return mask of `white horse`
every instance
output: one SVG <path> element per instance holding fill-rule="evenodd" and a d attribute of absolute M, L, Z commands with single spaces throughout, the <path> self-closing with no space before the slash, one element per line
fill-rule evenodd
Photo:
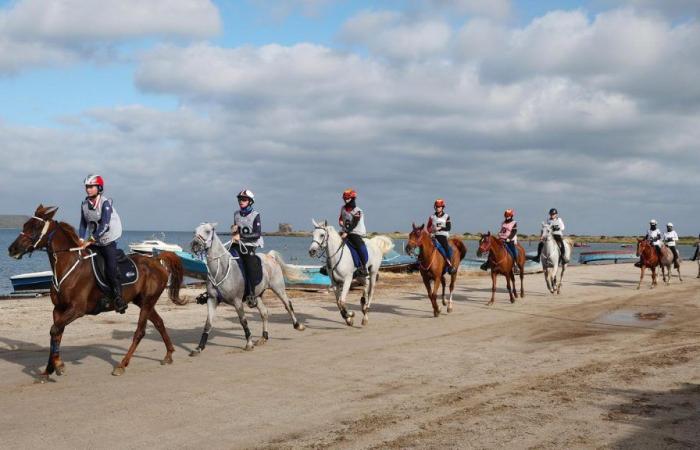
<path fill-rule="evenodd" d="M 194 357 L 204 350 L 211 330 L 219 301 L 232 305 L 236 310 L 246 338 L 245 350 L 253 350 L 255 345 L 262 345 L 269 339 L 268 326 L 268 310 L 259 298 L 266 289 L 270 288 L 281 301 L 289 314 L 295 329 L 301 331 L 305 329 L 304 325 L 298 322 L 293 309 L 292 302 L 288 299 L 285 289 L 285 277 L 291 280 L 304 279 L 303 274 L 299 270 L 285 264 L 280 255 L 274 251 L 264 254 L 256 255 L 261 259 L 263 271 L 263 279 L 255 288 L 254 295 L 258 297 L 257 308 L 261 314 L 263 331 L 261 339 L 253 343 L 245 315 L 243 299 L 245 286 L 243 275 L 237 262 L 218 237 L 215 230 L 217 223 L 204 223 L 196 228 L 191 247 L 194 254 L 206 254 L 206 261 L 208 276 L 206 291 L 208 315 L 198 347 L 189 354 Z"/>
<path fill-rule="evenodd" d="M 311 244 L 309 250 L 309 255 L 321 257 L 325 254 L 328 273 L 334 290 L 338 307 L 341 315 L 348 326 L 353 326 L 355 312 L 348 312 L 345 305 L 347 296 L 353 280 L 353 275 L 356 270 L 351 253 L 347 245 L 333 226 L 328 225 L 327 221 L 319 223 L 312 219 L 314 230 Z M 385 236 L 377 236 L 371 239 L 364 239 L 368 252 L 367 268 L 369 273 L 369 281 L 365 282 L 361 303 L 363 316 L 362 325 L 367 325 L 369 309 L 374 296 L 378 272 L 384 254 L 390 251 L 394 246 L 391 239 Z"/>
<path fill-rule="evenodd" d="M 548 290 L 552 293 L 560 294 L 564 274 L 568 263 L 571 257 L 572 245 L 568 239 L 564 239 L 564 244 L 565 254 L 561 266 L 561 273 L 558 274 L 561 256 L 559 246 L 554 239 L 551 226 L 543 222 L 542 224 L 541 239 L 544 244 L 540 258 L 541 263 L 544 271 L 544 275 Z"/>

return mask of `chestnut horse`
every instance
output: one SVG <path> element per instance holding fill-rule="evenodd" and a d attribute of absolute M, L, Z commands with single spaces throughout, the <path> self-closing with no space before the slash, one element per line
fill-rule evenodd
<path fill-rule="evenodd" d="M 507 281 L 507 287 L 510 298 L 512 304 L 518 296 L 514 271 L 514 266 L 518 266 L 520 281 L 520 295 L 523 299 L 525 295 L 523 284 L 525 260 L 525 249 L 519 244 L 515 244 L 518 251 L 517 259 L 514 264 L 513 259 L 502 241 L 489 232 L 486 234 L 482 234 L 479 243 L 477 254 L 479 256 L 488 252 L 488 257 L 487 261 L 488 265 L 491 270 L 492 288 L 492 295 L 490 301 L 486 304 L 491 305 L 495 302 L 496 287 L 498 274 L 504 275 Z"/>
<path fill-rule="evenodd" d="M 667 285 L 670 284 L 671 274 L 671 268 L 673 264 L 673 254 L 665 245 L 661 250 L 662 256 L 659 260 L 655 247 L 645 238 L 637 238 L 637 256 L 640 257 L 641 268 L 640 280 L 637 289 L 640 289 L 646 268 L 651 269 L 652 275 L 652 282 L 650 288 L 654 288 L 657 284 L 657 277 L 656 268 L 660 265 L 663 280 Z M 679 280 L 682 282 L 679 265 L 675 265 L 678 272 Z"/>
<path fill-rule="evenodd" d="M 114 310 L 110 304 L 105 309 L 100 302 L 104 295 L 97 285 L 90 262 L 89 251 L 79 249 L 80 241 L 73 227 L 66 223 L 53 220 L 58 207 L 46 207 L 39 205 L 34 214 L 23 226 L 22 231 L 8 249 L 9 256 L 19 259 L 25 254 L 42 249 L 46 249 L 53 274 L 53 281 L 50 294 L 53 305 L 53 325 L 50 330 L 50 349 L 48 363 L 40 378 L 45 382 L 54 371 L 59 376 L 65 373 L 65 366 L 60 356 L 60 344 L 65 327 L 81 316 L 98 314 L 104 310 Z M 126 302 L 130 301 L 141 308 L 138 323 L 130 348 L 122 360 L 113 370 L 112 375 L 122 375 L 145 333 L 146 321 L 150 320 L 160 334 L 166 346 L 166 354 L 161 364 L 171 364 L 174 348 L 161 318 L 154 307 L 170 278 L 169 299 L 180 306 L 187 302 L 179 299 L 179 291 L 184 273 L 180 259 L 172 252 L 163 252 L 156 257 L 137 255 L 130 256 L 138 268 L 139 278 L 134 284 L 124 286 L 123 297 Z"/>
<path fill-rule="evenodd" d="M 414 223 L 406 245 L 406 253 L 411 254 L 417 248 L 421 249 L 418 257 L 419 269 L 433 308 L 434 317 L 440 316 L 440 308 L 437 302 L 437 295 L 438 289 L 442 284 L 442 303 L 447 306 L 447 313 L 452 312 L 453 308 L 452 297 L 458 271 L 450 275 L 449 299 L 446 303 L 445 297 L 446 281 L 444 272 L 447 264 L 445 259 L 436 247 L 430 235 L 423 224 L 418 227 Z M 449 241 L 452 251 L 451 263 L 453 267 L 459 267 L 460 262 L 466 255 L 467 249 L 462 240 L 456 237 L 451 237 Z"/>

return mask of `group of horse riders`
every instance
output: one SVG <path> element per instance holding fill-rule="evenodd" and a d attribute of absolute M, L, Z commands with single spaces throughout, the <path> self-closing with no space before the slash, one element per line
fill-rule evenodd
<path fill-rule="evenodd" d="M 117 262 L 117 241 L 122 235 L 121 220 L 113 205 L 113 200 L 103 195 L 105 180 L 99 175 L 90 175 L 83 180 L 87 196 L 82 203 L 79 233 L 82 248 L 89 247 L 104 258 L 106 280 L 111 288 L 116 312 L 124 313 L 128 306 L 122 298 Z M 238 207 L 231 227 L 232 239 L 231 251 L 241 260 L 247 283 L 244 301 L 251 307 L 256 307 L 257 300 L 251 281 L 255 278 L 256 250 L 264 246 L 260 213 L 253 208 L 255 196 L 252 191 L 245 189 L 237 193 Z M 359 260 L 358 275 L 367 277 L 367 252 L 364 239 L 367 234 L 363 210 L 356 205 L 357 191 L 348 188 L 342 194 L 343 203 L 338 220 L 342 237 L 355 251 Z M 448 242 L 452 226 L 450 216 L 445 212 L 446 204 L 442 198 L 434 201 L 434 212 L 428 219 L 427 230 L 434 239 L 440 252 L 448 263 L 448 272 L 453 273 L 459 269 L 451 264 L 452 251 Z M 658 229 L 656 220 L 651 220 L 646 239 L 653 244 L 660 257 L 662 245 L 668 246 L 674 255 L 674 265 L 678 260 L 679 255 L 676 246 L 679 237 L 672 223 L 667 223 L 667 230 L 664 234 Z M 517 235 L 518 229 L 514 211 L 507 208 L 498 236 L 512 257 L 517 258 Z M 559 247 L 561 258 L 566 258 L 563 233 L 565 226 L 556 208 L 551 208 L 546 223 Z M 537 254 L 528 258 L 538 262 L 544 245 L 540 241 Z M 692 260 L 700 259 L 700 243 L 698 243 Z M 480 266 L 482 270 L 488 270 L 488 261 Z M 641 266 L 640 261 L 634 265 Z"/>

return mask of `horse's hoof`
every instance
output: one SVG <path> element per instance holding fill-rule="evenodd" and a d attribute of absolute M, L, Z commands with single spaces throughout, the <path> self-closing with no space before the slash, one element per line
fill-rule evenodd
<path fill-rule="evenodd" d="M 366 316 L 364 316 L 361 323 L 363 325 L 361 326 L 366 326 L 368 322 L 368 317 Z"/>
<path fill-rule="evenodd" d="M 355 312 L 353 311 L 348 311 L 347 315 L 349 316 L 347 317 L 353 318 L 355 316 Z"/>
<path fill-rule="evenodd" d="M 511 304 L 515 303 L 515 298 L 510 298 L 510 302 Z"/>
<path fill-rule="evenodd" d="M 55 371 L 56 375 L 61 376 L 65 374 L 66 372 L 65 366 L 63 363 L 55 368 Z"/>
<path fill-rule="evenodd" d="M 255 347 L 253 343 L 248 342 L 244 348 L 245 351 L 250 351 L 254 350 Z"/>
<path fill-rule="evenodd" d="M 169 357 L 166 357 L 162 360 L 160 362 L 161 365 L 168 365 L 173 364 L 173 360 L 172 357 L 168 356 Z"/>
<path fill-rule="evenodd" d="M 346 325 L 352 327 L 354 323 L 354 318 L 351 316 L 349 316 L 349 317 L 345 319 L 346 323 Z"/>
<path fill-rule="evenodd" d="M 300 323 L 296 323 L 294 326 L 295 329 L 299 331 L 303 331 L 307 328 L 302 324 Z"/>
<path fill-rule="evenodd" d="M 203 350 L 199 348 L 195 348 L 197 349 L 191 351 L 189 354 L 190 357 L 195 357 L 200 355 L 202 351 Z"/>
<path fill-rule="evenodd" d="M 257 346 L 261 346 L 265 344 L 265 343 L 269 340 L 265 338 L 261 338 L 257 340 L 254 345 Z"/>
<path fill-rule="evenodd" d="M 447 307 L 447 313 L 451 313 L 453 310 L 453 306 L 451 305 Z"/>
<path fill-rule="evenodd" d="M 442 299 L 442 304 L 443 306 L 447 306 L 447 303 L 445 299 Z"/>
<path fill-rule="evenodd" d="M 434 313 L 434 317 L 437 317 L 435 318 L 439 317 L 440 313 L 440 310 L 434 310 L 433 313 Z"/>
<path fill-rule="evenodd" d="M 113 369 L 112 374 L 114 376 L 120 376 L 124 374 L 125 372 L 125 368 L 118 366 Z"/>
<path fill-rule="evenodd" d="M 41 373 L 35 380 L 34 383 L 37 384 L 44 384 L 50 381 L 49 375 L 45 373 Z"/>

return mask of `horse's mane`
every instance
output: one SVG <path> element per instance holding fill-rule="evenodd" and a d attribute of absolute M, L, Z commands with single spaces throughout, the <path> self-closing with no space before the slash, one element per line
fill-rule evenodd
<path fill-rule="evenodd" d="M 65 222 L 56 222 L 58 227 L 65 232 L 69 239 L 73 240 L 75 244 L 79 244 L 80 240 L 73 226 Z"/>

